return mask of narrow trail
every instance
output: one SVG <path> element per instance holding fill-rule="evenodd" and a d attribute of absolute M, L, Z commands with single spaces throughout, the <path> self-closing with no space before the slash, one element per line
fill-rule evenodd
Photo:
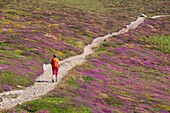
<path fill-rule="evenodd" d="M 87 56 L 93 53 L 93 48 L 98 47 L 101 42 L 110 37 L 126 33 L 127 32 L 131 29 L 135 29 L 139 25 L 144 22 L 145 18 L 146 17 L 138 17 L 136 21 L 131 22 L 127 27 L 117 32 L 103 36 L 104 37 L 99 37 L 95 39 L 94 39 L 92 43 L 86 46 L 85 46 L 83 54 L 71 57 L 59 62 L 60 64 L 58 80 L 58 82 L 52 83 L 51 80 L 52 74 L 51 65 L 49 64 L 43 66 L 44 70 L 44 73 L 37 78 L 36 81 L 33 86 L 29 87 L 28 87 L 24 90 L 19 90 L 6 92 L 0 93 L 0 97 L 2 100 L 0 103 L 0 110 L 9 109 L 14 107 L 19 104 L 21 104 L 25 102 L 37 99 L 48 93 L 50 91 L 54 89 L 65 75 L 69 72 L 68 71 L 75 67 L 75 66 L 80 65 L 86 61 L 86 56 Z M 153 19 L 161 17 L 170 16 L 170 15 L 162 15 L 160 16 L 156 16 L 152 17 Z M 11 98 L 10 95 L 17 95 L 17 98 Z"/>

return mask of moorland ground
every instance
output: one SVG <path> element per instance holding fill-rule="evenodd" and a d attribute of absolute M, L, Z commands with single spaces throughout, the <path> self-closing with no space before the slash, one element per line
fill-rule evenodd
<path fill-rule="evenodd" d="M 95 54 L 88 57 L 89 61 L 82 66 L 76 68 L 70 72 L 67 78 L 63 80 L 60 87 L 50 93 L 44 98 L 26 103 L 12 110 L 16 112 L 22 111 L 33 112 L 80 112 L 164 112 L 168 112 L 170 109 L 167 101 L 170 99 L 169 95 L 169 69 L 169 33 L 169 17 L 153 20 L 149 19 L 136 29 L 129 32 L 123 35 L 111 38 L 105 41 L 100 48 L 96 49 Z M 62 0 L 54 1 L 39 0 L 35 1 L 31 1 L 5 2 L 1 2 L 0 19 L 0 58 L 0 80 L 1 84 L 0 91 L 6 91 L 14 89 L 17 89 L 17 85 L 28 86 L 32 85 L 36 77 L 43 73 L 42 64 L 50 62 L 50 57 L 53 53 L 57 53 L 60 60 L 62 60 L 68 57 L 82 53 L 84 46 L 91 42 L 95 38 L 113 32 L 120 30 L 136 18 L 140 13 L 144 13 L 149 16 L 163 14 L 170 14 L 169 6 L 170 2 L 165 0 L 133 0 L 129 1 L 121 0 L 116 1 L 112 0 L 92 0 L 76 1 L 70 0 Z"/>

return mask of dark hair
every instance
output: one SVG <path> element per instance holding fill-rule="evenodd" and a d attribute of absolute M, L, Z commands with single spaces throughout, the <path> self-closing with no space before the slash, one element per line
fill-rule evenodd
<path fill-rule="evenodd" d="M 53 57 L 56 58 L 57 57 L 54 53 Z"/>

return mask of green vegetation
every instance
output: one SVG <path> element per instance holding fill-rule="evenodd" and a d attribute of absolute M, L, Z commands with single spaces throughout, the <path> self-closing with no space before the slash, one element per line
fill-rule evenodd
<path fill-rule="evenodd" d="M 18 59 L 20 56 L 21 55 L 16 52 L 12 51 L 0 50 L 0 53 L 4 53 L 2 54 L 6 55 L 6 58 L 13 59 Z"/>
<path fill-rule="evenodd" d="M 0 71 L 1 77 L 0 75 L 0 79 L 1 83 L 0 84 L 6 84 L 15 85 L 13 84 L 21 85 L 25 84 L 26 85 L 30 82 L 29 79 L 20 75 L 17 75 L 11 72 L 7 71 Z"/>
<path fill-rule="evenodd" d="M 82 77 L 85 82 L 92 81 L 96 79 L 90 76 L 84 76 Z"/>
<path fill-rule="evenodd" d="M 116 98 L 112 97 L 106 97 L 108 98 L 104 98 L 104 101 L 108 104 L 113 106 L 122 107 L 123 105 L 123 103 Z"/>
<path fill-rule="evenodd" d="M 117 71 L 113 71 L 113 74 L 117 76 L 121 76 L 122 74 L 122 72 Z"/>
<path fill-rule="evenodd" d="M 25 75 L 25 73 L 18 74 L 29 78 L 29 75 L 34 76 L 40 75 L 43 71 L 41 67 L 43 63 L 49 64 L 50 63 L 49 59 L 54 53 L 58 54 L 59 61 L 74 55 L 81 54 L 85 45 L 89 44 L 94 38 L 99 37 L 112 32 L 119 30 L 128 24 L 137 17 L 140 13 L 145 13 L 146 15 L 169 14 L 169 9 L 167 1 L 153 0 L 99 0 L 25 0 L 27 1 L 19 0 L 0 0 L 0 38 L 0 64 L 3 64 L 3 67 L 8 67 L 8 71 L 13 73 L 17 75 L 17 70 L 21 70 L 22 73 L 26 69 L 29 73 L 31 69 L 32 74 Z M 98 58 L 103 51 L 107 55 L 112 56 L 112 54 L 106 51 L 104 47 L 110 46 L 110 42 L 109 44 L 103 43 L 101 48 L 95 51 L 101 51 L 96 54 L 90 55 L 87 59 L 92 58 L 90 57 Z M 35 66 L 37 70 L 41 72 L 33 71 L 34 68 L 29 68 L 31 63 L 25 66 L 25 64 L 20 61 L 21 58 L 23 62 L 24 61 L 35 61 L 37 62 Z M 159 4 L 159 9 L 154 8 Z M 115 47 L 117 44 L 112 44 L 111 46 Z M 16 69 L 12 70 L 14 64 Z M 165 52 L 170 51 L 166 49 Z M 25 68 L 18 68 L 23 67 Z M 7 68 L 0 68 L 5 69 Z"/>
<path fill-rule="evenodd" d="M 18 106 L 18 108 L 21 107 L 23 112 L 23 110 L 30 113 L 33 112 L 35 112 L 41 110 L 46 110 L 50 112 L 51 113 L 62 113 L 60 112 L 65 113 L 90 113 L 90 112 L 87 108 L 82 106 L 83 107 L 75 107 L 68 105 L 66 105 L 70 102 L 69 98 L 65 98 L 51 97 L 47 97 L 40 99 L 29 102 L 28 102 L 25 104 Z"/>
<path fill-rule="evenodd" d="M 170 106 L 164 105 L 160 105 L 160 109 L 161 108 L 165 109 L 170 112 Z"/>
<path fill-rule="evenodd" d="M 0 60 L 0 64 L 9 64 L 9 62 L 2 60 Z"/>
<path fill-rule="evenodd" d="M 170 53 L 170 35 L 168 36 L 159 36 L 145 37 L 141 37 L 140 40 L 146 42 L 148 44 L 153 44 L 154 47 L 158 50 L 163 53 Z"/>
<path fill-rule="evenodd" d="M 76 0 L 49 0 L 47 1 L 48 0 L 44 0 L 49 3 L 49 2 L 56 3 L 56 2 L 60 4 L 61 5 L 62 3 L 63 7 L 65 6 L 73 8 L 76 8 L 85 12 L 95 12 L 93 13 L 98 12 L 104 12 L 107 10 L 105 9 L 104 8 L 102 2 L 100 2 L 97 0 L 82 0 L 84 1 Z"/>
<path fill-rule="evenodd" d="M 51 62 L 49 60 L 54 53 L 58 54 L 58 59 L 62 60 L 74 55 L 81 54 L 85 45 L 91 43 L 92 39 L 105 35 L 109 33 L 116 32 L 123 28 L 132 21 L 134 21 L 139 14 L 143 13 L 149 16 L 163 14 L 170 14 L 169 6 L 170 2 L 167 0 L 25 0 L 27 1 L 19 0 L 0 0 L 0 60 L 0 91 L 10 90 L 17 85 L 27 86 L 27 84 L 31 85 L 36 77 L 43 73 L 42 64 Z M 76 67 L 75 69 L 78 74 L 77 78 L 75 76 L 69 77 L 62 88 L 58 90 L 52 91 L 55 96 L 51 96 L 25 103 L 16 107 L 17 112 L 38 112 L 43 111 L 51 113 L 70 113 L 108 112 L 106 113 L 127 111 L 132 112 L 163 112 L 160 110 L 165 110 L 169 111 L 169 104 L 167 104 L 169 89 L 168 90 L 169 81 L 168 74 L 169 64 L 163 60 L 168 58 L 169 52 L 170 37 L 166 36 L 170 32 L 166 32 L 168 23 L 166 19 L 157 21 L 151 20 L 143 25 L 142 29 L 135 30 L 131 30 L 123 36 L 116 36 L 102 43 L 100 48 L 96 48 L 95 53 L 87 57 L 87 60 L 93 59 L 83 66 Z M 158 50 L 163 53 L 161 59 L 159 56 L 153 49 Z M 143 44 L 149 45 L 149 48 L 144 48 Z M 154 32 L 150 30 L 152 28 L 156 29 Z M 158 36 L 153 36 L 158 31 Z M 149 92 L 149 96 L 144 95 Z M 145 24 L 150 24 L 150 27 L 149 27 Z M 135 54 L 130 56 L 129 53 Z M 139 40 L 139 43 L 134 42 Z M 154 70 L 150 71 L 152 67 Z M 156 105 L 159 103 L 163 105 Z"/>
<path fill-rule="evenodd" d="M 68 82 L 68 84 L 76 84 L 76 78 L 72 77 L 69 77 Z"/>
<path fill-rule="evenodd" d="M 76 78 L 72 76 L 70 77 L 69 77 L 67 81 L 67 85 L 69 85 L 71 89 L 76 89 L 78 87 L 79 83 L 76 82 Z"/>

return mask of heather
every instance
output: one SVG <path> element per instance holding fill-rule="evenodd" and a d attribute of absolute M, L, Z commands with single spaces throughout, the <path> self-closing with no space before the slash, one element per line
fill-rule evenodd
<path fill-rule="evenodd" d="M 169 93 L 170 95 L 170 82 L 169 84 L 170 76 L 170 71 L 169 60 L 170 56 L 168 50 L 168 43 L 170 35 L 168 30 L 169 28 L 169 19 L 167 16 L 166 18 L 152 19 L 146 19 L 144 23 L 140 25 L 137 29 L 131 30 L 127 33 L 119 36 L 115 36 L 108 39 L 103 42 L 100 47 L 95 50 L 95 53 L 87 57 L 88 61 L 83 65 L 77 67 L 70 71 L 56 89 L 52 91 L 44 97 L 42 99 L 43 100 L 50 97 L 55 98 L 61 98 L 64 100 L 66 97 L 68 101 L 61 101 L 64 103 L 58 104 L 55 101 L 52 106 L 57 104 L 58 108 L 59 107 L 67 108 L 66 105 L 71 109 L 75 108 L 75 109 L 83 107 L 93 113 L 130 113 L 134 112 L 161 113 L 166 113 L 170 112 L 170 103 L 169 105 L 170 98 Z M 29 111 L 33 109 L 36 101 L 41 102 L 41 99 L 38 100 L 26 103 L 17 107 L 16 110 L 21 111 Z M 35 111 L 37 112 L 43 108 L 41 107 L 37 107 Z M 47 107 L 46 112 L 50 112 Z M 42 106 L 46 109 L 47 105 Z"/>
<path fill-rule="evenodd" d="M 117 31 L 136 18 L 142 11 L 149 15 L 165 14 L 169 13 L 169 1 L 161 1 L 157 0 L 153 1 L 145 1 L 140 0 L 124 1 L 121 0 L 117 1 L 107 0 L 103 1 L 95 0 L 85 0 L 81 1 L 75 0 L 30 0 L 26 1 L 18 0 L 14 1 L 6 0 L 5 1 L 1 0 L 0 3 L 0 70 L 0 81 L 2 86 L 0 92 L 5 91 L 3 83 L 9 86 L 13 89 L 17 88 L 17 82 L 12 82 L 8 81 L 4 83 L 3 82 L 4 79 L 8 80 L 8 78 L 15 76 L 22 76 L 18 78 L 21 78 L 28 82 L 22 82 L 21 85 L 26 86 L 30 86 L 34 81 L 36 77 L 43 73 L 42 65 L 44 64 L 50 63 L 50 59 L 52 54 L 56 53 L 61 61 L 62 60 L 71 56 L 79 54 L 83 52 L 83 47 L 91 42 L 93 38 L 99 37 L 112 32 Z M 8 74 L 3 71 L 8 69 Z M 156 8 L 157 4 L 159 4 L 159 8 Z M 151 5 L 145 5 L 149 2 Z M 2 78 L 3 75 L 6 78 Z M 141 8 L 137 7 L 140 6 Z"/>
<path fill-rule="evenodd" d="M 19 106 L 15 109 L 12 109 L 11 112 L 35 112 L 39 113 L 60 112 L 104 112 L 108 113 L 117 112 L 169 112 L 170 107 L 169 102 L 170 87 L 169 80 L 169 56 L 169 18 L 161 18 L 156 20 L 148 19 L 137 29 L 132 30 L 123 35 L 113 37 L 105 41 L 100 48 L 96 49 L 95 54 L 87 57 L 88 61 L 82 66 L 76 68 L 67 75 L 66 79 L 64 79 L 56 89 L 41 99 L 29 102 Z M 53 53 L 57 53 L 60 60 L 62 60 L 70 56 L 76 55 L 83 52 L 83 47 L 91 42 L 93 38 L 99 37 L 112 32 L 118 31 L 124 27 L 137 17 L 141 12 L 150 16 L 162 14 L 169 14 L 169 0 L 136 0 L 126 1 L 120 0 L 116 1 L 112 0 L 92 0 L 94 1 L 86 0 L 81 1 L 77 0 L 41 0 L 33 1 L 35 0 L 24 1 L 20 0 L 14 1 L 7 1 L 0 1 L 0 87 L 0 92 L 17 89 L 17 85 L 30 86 L 34 81 L 36 77 L 43 73 L 42 64 L 50 62 L 50 57 Z"/>

